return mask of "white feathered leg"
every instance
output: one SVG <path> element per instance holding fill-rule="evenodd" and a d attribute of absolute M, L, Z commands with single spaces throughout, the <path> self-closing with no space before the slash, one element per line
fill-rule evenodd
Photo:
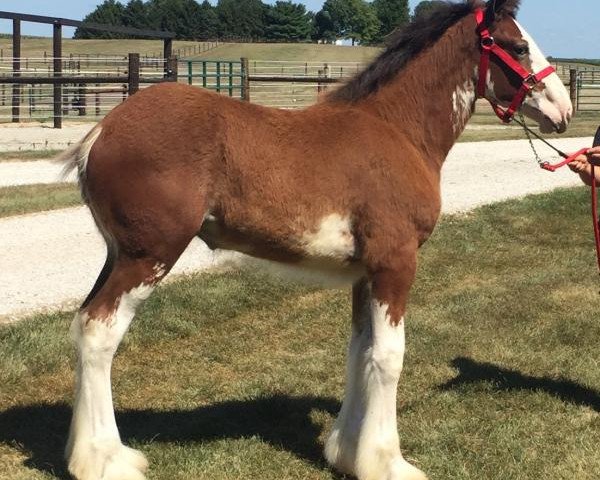
<path fill-rule="evenodd" d="M 140 452 L 122 445 L 114 415 L 111 388 L 111 367 L 113 357 L 135 313 L 136 308 L 150 293 L 153 288 L 144 284 L 120 296 L 117 308 L 109 319 L 90 319 L 86 313 L 78 313 L 72 323 L 71 330 L 72 336 L 77 346 L 78 357 L 76 388 L 72 420 L 66 454 L 70 473 L 78 480 L 143 480 L 148 463 Z"/>
<path fill-rule="evenodd" d="M 344 473 L 356 475 L 359 480 L 421 480 L 427 478 L 422 472 L 404 460 L 400 450 L 396 418 L 396 403 L 397 387 L 402 367 L 405 348 L 404 323 L 402 319 L 397 326 L 391 324 L 387 306 L 372 298 L 370 287 L 365 281 L 355 286 L 353 308 L 353 331 L 348 353 L 346 393 L 341 410 L 325 447 L 326 458 L 335 468 Z"/>

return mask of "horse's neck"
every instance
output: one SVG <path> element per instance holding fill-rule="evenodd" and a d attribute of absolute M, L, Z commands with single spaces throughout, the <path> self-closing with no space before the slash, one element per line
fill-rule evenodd
<path fill-rule="evenodd" d="M 463 131 L 473 112 L 476 96 L 475 80 L 479 54 L 475 51 L 474 23 L 467 18 L 452 27 L 434 46 L 412 61 L 391 81 L 365 102 L 366 107 L 409 134 L 415 145 L 423 151 L 440 168 L 449 151 Z"/>

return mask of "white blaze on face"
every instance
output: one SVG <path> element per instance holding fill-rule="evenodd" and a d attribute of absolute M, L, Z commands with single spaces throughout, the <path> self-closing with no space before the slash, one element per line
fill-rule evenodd
<path fill-rule="evenodd" d="M 339 214 L 335 213 L 327 216 L 322 219 L 316 231 L 304 233 L 301 241 L 307 254 L 312 257 L 325 257 L 340 260 L 345 260 L 354 255 L 355 251 L 355 241 L 351 229 L 351 222 L 349 217 L 343 217 Z"/>
<path fill-rule="evenodd" d="M 524 114 L 539 122 L 541 130 L 545 132 L 550 132 L 558 129 L 561 133 L 565 131 L 572 115 L 572 106 L 568 92 L 557 74 L 554 73 L 542 80 L 546 88 L 542 91 L 534 91 L 531 96 L 527 96 L 522 108 Z M 550 65 L 548 61 L 533 38 L 528 33 L 519 23 L 514 21 L 520 30 L 523 38 L 529 45 L 530 59 L 532 73 L 538 73 Z"/>

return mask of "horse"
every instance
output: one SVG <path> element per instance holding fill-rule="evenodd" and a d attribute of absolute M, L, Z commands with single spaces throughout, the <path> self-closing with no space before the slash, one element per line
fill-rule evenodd
<path fill-rule="evenodd" d="M 232 250 L 352 285 L 352 332 L 348 352 L 345 394 L 341 408 L 323 451 L 332 468 L 362 480 L 425 480 L 425 474 L 402 457 L 396 421 L 396 395 L 405 349 L 404 319 L 408 296 L 417 268 L 417 250 L 431 235 L 440 213 L 440 173 L 446 156 L 472 116 L 478 96 L 488 99 L 506 122 L 517 109 L 539 123 L 542 132 L 565 132 L 573 111 L 567 91 L 532 38 L 516 20 L 519 0 L 466 0 L 462 3 L 442 2 L 430 16 L 416 19 L 389 39 L 387 48 L 362 72 L 312 106 L 294 111 L 271 109 L 180 84 L 164 83 L 138 92 L 106 116 L 84 139 L 63 155 L 67 169 L 77 169 L 81 193 L 107 245 L 107 258 L 96 282 L 70 324 L 77 353 L 75 396 L 66 456 L 70 473 L 78 480 L 141 480 L 148 465 L 143 454 L 122 444 L 114 414 L 110 377 L 113 357 L 138 308 L 168 272 L 193 238 L 200 237 L 210 248 Z"/>

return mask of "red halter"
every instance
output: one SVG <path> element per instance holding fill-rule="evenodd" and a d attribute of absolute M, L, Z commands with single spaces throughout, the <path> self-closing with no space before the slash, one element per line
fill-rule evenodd
<path fill-rule="evenodd" d="M 482 55 L 481 56 L 479 70 L 479 80 L 477 88 L 478 97 L 485 98 L 489 101 L 497 116 L 505 123 L 510 123 L 516 112 L 521 106 L 524 101 L 527 94 L 540 82 L 545 78 L 555 72 L 554 67 L 548 66 L 540 72 L 536 74 L 527 71 L 507 52 L 496 44 L 487 27 L 484 23 L 485 14 L 483 9 L 477 9 L 474 13 L 478 27 L 477 30 L 481 38 Z M 491 54 L 496 55 L 505 65 L 522 78 L 522 85 L 513 98 L 512 102 L 507 110 L 503 110 L 498 104 L 486 97 L 486 86 Z"/>

